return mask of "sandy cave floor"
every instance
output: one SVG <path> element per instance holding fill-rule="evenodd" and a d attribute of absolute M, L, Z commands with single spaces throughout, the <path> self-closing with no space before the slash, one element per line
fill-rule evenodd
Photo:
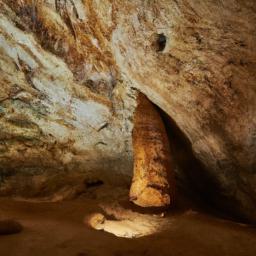
<path fill-rule="evenodd" d="M 151 256 L 164 255 L 183 256 L 217 255 L 226 256 L 256 256 L 256 228 L 222 219 L 201 210 L 197 207 L 186 203 L 178 204 L 175 210 L 170 210 L 164 214 L 136 212 L 127 201 L 127 190 L 110 188 L 106 186 L 93 189 L 74 200 L 59 202 L 37 202 L 23 201 L 4 198 L 0 199 L 0 219 L 7 218 L 17 220 L 24 226 L 24 230 L 19 234 L 6 236 L 0 236 L 0 256 L 7 256 L 104 256 L 136 256 L 140 255 Z M 106 231 L 113 229 L 118 229 L 117 233 L 136 230 L 135 235 L 142 235 L 144 229 L 145 235 L 138 238 L 129 239 L 116 236 L 108 232 L 95 230 L 86 224 L 96 212 L 104 215 L 107 220 L 104 224 Z"/>

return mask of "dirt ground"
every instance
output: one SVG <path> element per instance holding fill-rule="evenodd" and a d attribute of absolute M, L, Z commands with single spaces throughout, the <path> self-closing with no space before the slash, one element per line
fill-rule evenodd
<path fill-rule="evenodd" d="M 154 234 L 132 239 L 117 237 L 112 234 L 102 231 L 94 230 L 84 223 L 84 220 L 93 213 L 105 213 L 101 203 L 107 205 L 115 202 L 119 202 L 125 212 L 129 215 L 132 210 L 126 210 L 129 206 L 126 197 L 126 191 L 117 191 L 107 188 L 109 191 L 103 190 L 99 193 L 95 193 L 85 194 L 74 200 L 59 202 L 35 202 L 16 200 L 5 198 L 0 199 L 0 219 L 6 218 L 17 220 L 24 226 L 24 230 L 20 234 L 5 236 L 0 236 L 0 256 L 129 256 L 137 256 L 141 255 L 148 256 L 184 256 L 256 256 L 256 229 L 252 227 L 220 218 L 200 210 L 196 207 L 189 204 L 178 205 L 175 209 L 167 211 L 164 218 L 165 224 L 159 231 Z M 133 208 L 133 214 L 137 214 Z M 150 217 L 148 213 L 145 217 Z M 151 214 L 153 219 L 155 215 Z"/>

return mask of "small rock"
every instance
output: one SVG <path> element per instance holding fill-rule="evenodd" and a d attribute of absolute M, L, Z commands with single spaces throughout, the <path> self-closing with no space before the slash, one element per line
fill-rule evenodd
<path fill-rule="evenodd" d="M 8 235 L 20 233 L 23 229 L 23 227 L 19 222 L 12 220 L 0 220 L 0 235 Z"/>
<path fill-rule="evenodd" d="M 104 215 L 100 213 L 96 213 L 92 215 L 91 215 L 88 220 L 88 225 L 97 230 L 102 230 L 104 227 L 105 220 L 106 220 Z"/>

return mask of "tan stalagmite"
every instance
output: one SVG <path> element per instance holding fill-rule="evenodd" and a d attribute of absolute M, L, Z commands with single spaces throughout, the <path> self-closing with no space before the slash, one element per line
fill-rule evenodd
<path fill-rule="evenodd" d="M 158 112 L 154 106 L 143 94 L 139 94 L 138 99 L 138 105 L 135 113 L 134 122 L 133 138 L 134 160 L 134 174 L 130 192 L 130 200 L 136 204 L 143 207 L 160 207 L 167 206 L 173 203 L 174 199 L 174 182 L 173 171 L 171 163 L 171 154 L 167 134 L 162 120 Z"/>

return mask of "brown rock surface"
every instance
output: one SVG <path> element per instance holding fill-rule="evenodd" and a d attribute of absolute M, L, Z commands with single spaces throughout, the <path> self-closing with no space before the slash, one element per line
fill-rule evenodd
<path fill-rule="evenodd" d="M 136 204 L 143 207 L 161 207 L 173 204 L 174 200 L 174 171 L 172 165 L 170 148 L 165 128 L 162 120 L 154 105 L 143 95 L 140 93 L 138 97 L 138 104 L 136 109 L 134 118 L 133 139 L 134 165 L 134 173 L 130 193 L 130 200 Z"/>

